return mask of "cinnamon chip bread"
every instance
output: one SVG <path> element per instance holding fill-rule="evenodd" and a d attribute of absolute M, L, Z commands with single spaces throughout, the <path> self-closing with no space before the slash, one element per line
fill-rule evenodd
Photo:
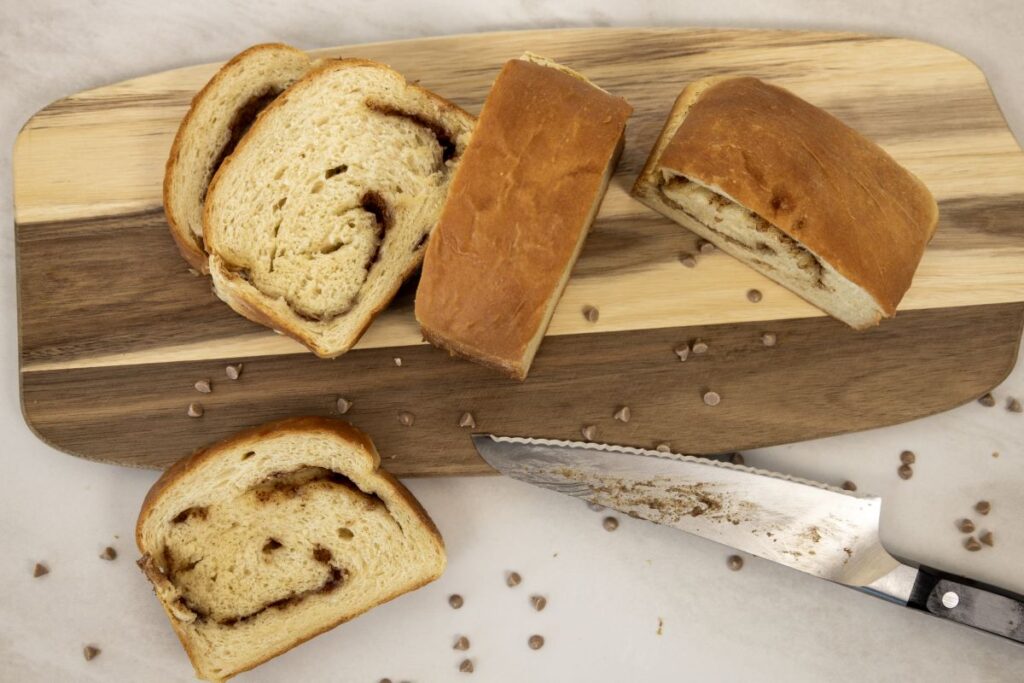
<path fill-rule="evenodd" d="M 840 121 L 788 91 L 752 78 L 715 77 L 696 81 L 681 93 L 632 192 L 637 198 L 852 327 L 865 329 L 892 315 L 908 287 L 938 220 L 937 204 L 923 183 L 880 148 Z"/>
<path fill-rule="evenodd" d="M 208 260 L 202 233 L 202 212 L 209 182 L 225 158 L 230 154 L 261 111 L 292 83 L 311 68 L 312 62 L 304 52 L 283 44 L 260 44 L 243 51 L 224 65 L 195 97 L 176 134 L 166 166 L 163 190 L 163 203 L 171 233 L 182 255 L 192 267 L 204 273 L 208 271 Z"/>
<path fill-rule="evenodd" d="M 506 63 L 488 95 L 477 128 L 455 177 L 436 232 L 429 243 L 417 295 L 415 313 L 427 340 L 451 353 L 497 369 L 515 378 L 525 379 L 603 197 L 621 150 L 626 122 L 633 108 L 623 99 L 607 93 L 576 72 L 541 57 L 529 54 Z"/>
<path fill-rule="evenodd" d="M 357 615 L 440 577 L 446 562 L 442 539 L 426 512 L 404 487 L 380 467 L 379 457 L 370 439 L 345 422 L 311 417 L 284 420 L 244 432 L 178 462 L 155 483 L 144 501 L 136 529 L 136 542 L 142 554 L 139 564 L 151 582 L 200 679 L 222 681 L 259 664 Z"/>
<path fill-rule="evenodd" d="M 405 279 L 420 265 L 426 242 L 438 218 L 453 173 L 468 142 L 475 119 L 457 106 L 418 86 L 407 83 L 400 74 L 383 65 L 362 59 L 331 60 L 313 70 L 267 107 L 212 180 L 205 206 L 204 235 L 210 254 L 210 269 L 217 294 L 241 315 L 295 337 L 321 357 L 335 357 L 353 346 L 375 315 L 387 305 Z"/>

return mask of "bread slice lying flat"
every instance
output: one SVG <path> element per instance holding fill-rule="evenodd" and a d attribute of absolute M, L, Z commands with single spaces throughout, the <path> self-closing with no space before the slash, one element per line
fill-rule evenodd
<path fill-rule="evenodd" d="M 428 236 L 436 223 L 452 177 L 476 120 L 457 106 L 420 87 L 407 83 L 400 74 L 381 64 L 362 59 L 330 60 L 301 79 L 266 109 L 213 178 L 205 205 L 204 234 L 217 294 L 241 315 L 293 336 L 322 357 L 334 357 L 347 351 L 420 263 Z"/>
<path fill-rule="evenodd" d="M 192 267 L 204 273 L 208 271 L 208 259 L 203 240 L 202 227 L 202 212 L 209 182 L 225 158 L 231 154 L 238 142 L 262 110 L 289 86 L 311 68 L 312 62 L 304 52 L 283 44 L 261 44 L 250 48 L 239 54 L 224 65 L 195 97 L 176 134 L 166 166 L 163 190 L 163 203 L 171 233 L 182 255 Z"/>
<path fill-rule="evenodd" d="M 379 457 L 370 439 L 345 422 L 313 417 L 283 420 L 241 433 L 177 463 L 158 480 L 145 499 L 137 524 L 136 540 L 143 557 L 139 560 L 200 678 L 219 682 L 253 667 L 359 614 L 440 577 L 446 562 L 442 538 L 422 507 L 399 482 L 379 467 Z"/>
<path fill-rule="evenodd" d="M 693 83 L 682 92 L 632 192 L 641 201 L 704 238 L 848 325 L 861 330 L 893 315 L 908 287 L 938 220 L 938 207 L 925 185 L 879 147 L 831 115 L 783 89 L 752 78 L 708 78 Z"/>
<path fill-rule="evenodd" d="M 436 232 L 429 244 L 416 298 L 415 314 L 425 337 L 435 346 L 524 380 L 603 198 L 621 150 L 626 122 L 633 108 L 622 98 L 611 95 L 570 69 L 538 56 L 528 54 L 507 62 L 495 81 L 482 110 L 480 121 L 456 176 Z"/>

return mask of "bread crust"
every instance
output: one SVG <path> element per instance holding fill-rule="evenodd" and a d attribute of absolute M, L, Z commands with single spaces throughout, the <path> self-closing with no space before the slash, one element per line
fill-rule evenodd
<path fill-rule="evenodd" d="M 225 262 L 216 255 L 216 236 L 210 226 L 211 202 L 206 202 L 203 214 L 204 239 L 210 251 L 207 272 L 215 270 L 218 276 L 214 282 L 216 294 L 244 318 L 278 331 L 300 342 L 321 358 L 332 358 L 342 355 L 358 342 L 373 321 L 389 304 L 402 285 L 421 266 L 424 250 L 420 250 L 378 304 L 370 310 L 348 347 L 334 351 L 319 344 L 316 336 L 292 319 L 281 316 L 266 304 L 266 296 L 232 272 Z M 285 94 L 297 92 L 309 87 L 325 71 L 361 67 L 380 69 L 399 76 L 405 84 L 435 102 L 439 110 L 475 121 L 475 117 L 453 103 L 425 88 L 406 81 L 402 75 L 385 65 L 371 60 L 359 58 L 342 58 L 322 61 L 291 86 Z M 235 148 L 235 152 L 242 151 L 252 138 L 250 134 L 258 130 L 262 117 L 283 105 L 286 99 L 280 96 L 262 111 Z M 223 170 L 231 165 L 235 153 L 226 158 L 211 180 L 207 197 L 214 195 Z"/>
<path fill-rule="evenodd" d="M 892 316 L 907 289 L 938 222 L 937 203 L 923 183 L 889 156 L 884 150 L 830 114 L 783 89 L 751 77 L 729 78 L 717 77 L 693 82 L 678 98 L 666 126 L 632 191 L 635 196 L 649 203 L 663 169 L 686 177 L 728 196 L 810 250 L 839 273 L 871 295 L 887 317 Z"/>
<path fill-rule="evenodd" d="M 404 485 L 388 472 L 380 468 L 380 456 L 373 443 L 367 435 L 345 421 L 319 416 L 302 416 L 283 419 L 241 431 L 226 439 L 200 449 L 169 467 L 152 486 L 144 499 L 136 526 L 135 536 L 136 544 L 143 557 L 138 563 L 154 586 L 158 580 L 146 566 L 150 553 L 143 545 L 143 529 L 160 498 L 186 476 L 222 454 L 245 444 L 253 443 L 287 434 L 327 433 L 358 449 L 370 459 L 374 475 L 380 478 L 393 495 L 407 505 L 438 545 L 444 558 L 444 541 L 434 522 L 419 502 Z M 443 564 L 440 571 L 408 589 L 392 593 L 357 613 L 345 615 L 315 632 L 296 639 L 286 646 L 274 651 L 268 651 L 263 658 L 222 678 L 209 680 L 225 680 L 259 665 L 293 648 L 302 643 L 403 594 L 419 588 L 438 578 L 443 570 Z M 196 660 L 188 636 L 165 602 L 160 601 L 175 632 L 194 665 Z M 197 667 L 196 675 L 204 675 Z"/>
<path fill-rule="evenodd" d="M 623 99 L 604 92 L 579 75 L 540 57 L 507 61 L 491 89 L 470 144 L 455 175 L 437 227 L 427 246 L 414 314 L 426 339 L 436 346 L 519 379 L 527 377 L 534 349 L 545 329 L 593 215 L 604 194 L 605 182 L 633 108 Z"/>
<path fill-rule="evenodd" d="M 198 93 L 192 98 L 190 106 L 178 128 L 167 159 L 162 188 L 162 203 L 172 238 L 183 258 L 195 269 L 204 274 L 209 273 L 207 253 L 199 246 L 187 225 L 183 225 L 175 216 L 171 205 L 170 198 L 173 191 L 173 174 L 179 159 L 180 152 L 189 128 L 199 106 L 211 92 L 215 92 L 227 74 L 240 63 L 261 52 L 280 51 L 288 51 L 305 56 L 302 51 L 282 43 L 266 43 L 253 46 L 236 55 L 222 66 Z"/>

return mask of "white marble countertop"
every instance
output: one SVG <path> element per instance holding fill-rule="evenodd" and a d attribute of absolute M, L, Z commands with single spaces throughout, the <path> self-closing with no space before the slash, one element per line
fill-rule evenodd
<path fill-rule="evenodd" d="M 431 2 L 242 2 L 140 0 L 133 3 L 3 0 L 0 24 L 0 134 L 6 155 L 0 172 L 2 224 L 0 308 L 6 332 L 0 338 L 0 428 L 4 471 L 0 479 L 0 536 L 6 545 L 0 569 L 0 679 L 15 681 L 192 681 L 191 668 L 135 563 L 132 530 L 141 499 L 158 474 L 85 462 L 59 453 L 37 440 L 24 424 L 19 408 L 10 150 L 19 127 L 36 109 L 68 93 L 145 73 L 223 58 L 252 43 L 279 39 L 305 48 L 483 30 L 571 26 L 648 25 L 825 28 L 885 33 L 929 40 L 962 52 L 984 69 L 1019 140 L 1024 134 L 1024 4 L 1009 1 L 971 2 L 913 0 L 805 3 L 792 0 L 723 3 L 673 2 Z M 578 501 L 494 477 L 409 481 L 440 527 L 449 547 L 449 568 L 442 580 L 326 634 L 241 677 L 245 681 L 392 681 L 855 680 L 1021 680 L 1024 647 L 923 616 L 749 557 L 740 573 L 726 570 L 724 547 L 626 517 L 615 533 L 603 531 L 600 517 Z M 1024 398 L 1024 362 L 1013 374 L 996 392 L 997 408 L 975 404 L 902 426 L 747 454 L 748 463 L 836 483 L 849 479 L 884 498 L 883 539 L 893 551 L 1024 592 L 1024 417 L 1002 408 L 1007 395 Z M 996 531 L 997 547 L 967 554 L 953 525 L 981 497 L 995 505 L 983 524 Z M 460 674 L 452 642 L 459 633 L 470 637 L 475 674 Z M 910 448 L 919 455 L 913 480 L 896 477 L 899 451 Z M 548 609 L 536 614 L 527 602 L 533 592 L 548 596 Z M 524 582 L 513 590 L 503 584 L 507 570 L 518 570 Z M 465 596 L 465 608 L 454 612 L 445 601 L 452 591 Z M 114 563 L 97 558 L 107 544 L 121 553 Z M 534 632 L 548 640 L 539 652 L 526 647 Z M 33 580 L 32 567 L 45 560 L 52 573 Z M 91 663 L 81 656 L 86 643 L 103 650 Z"/>

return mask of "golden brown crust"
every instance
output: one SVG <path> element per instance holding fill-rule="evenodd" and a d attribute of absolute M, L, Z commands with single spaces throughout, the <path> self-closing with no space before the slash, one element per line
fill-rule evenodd
<path fill-rule="evenodd" d="M 332 358 L 344 354 L 348 349 L 333 351 L 319 345 L 316 338 L 292 320 L 281 317 L 265 305 L 261 295 L 254 289 L 246 287 L 239 277 L 224 268 L 219 269 L 230 284 L 230 289 L 219 288 L 218 293 L 237 313 L 252 321 L 279 331 L 303 344 L 321 358 Z M 260 118 L 285 103 L 288 94 L 309 86 L 322 71 L 362 66 L 390 71 L 405 80 L 402 76 L 386 65 L 371 60 L 359 58 L 340 58 L 322 61 L 292 85 L 284 95 L 276 99 L 259 114 L 249 131 L 257 130 Z M 366 319 L 349 347 L 355 345 L 373 321 L 389 304 L 404 282 L 421 266 L 423 250 L 417 256 L 395 282 L 386 296 L 382 297 L 380 304 L 368 312 Z M 406 81 L 407 87 L 414 89 L 435 102 L 442 111 L 455 112 L 471 120 L 475 117 L 448 100 L 420 86 Z M 204 207 L 203 218 L 204 238 L 212 254 L 216 251 L 215 236 L 209 226 L 211 206 L 209 202 Z M 214 195 L 222 170 L 231 164 L 235 155 L 226 158 L 211 180 L 208 191 L 208 197 Z M 235 147 L 235 153 L 244 148 L 251 140 L 247 132 Z"/>
<path fill-rule="evenodd" d="M 162 200 L 166 219 L 168 223 L 171 235 L 181 255 L 193 268 L 206 275 L 209 271 L 207 254 L 199 245 L 187 226 L 180 224 L 175 218 L 169 199 L 172 189 L 172 173 L 178 161 L 180 150 L 186 130 L 194 115 L 198 105 L 210 91 L 216 88 L 225 76 L 225 71 L 258 52 L 273 50 L 286 50 L 302 53 L 297 49 L 283 43 L 266 43 L 253 46 L 236 55 L 222 66 L 198 93 L 193 97 L 189 108 L 178 128 L 167 159 L 162 188 Z"/>
<path fill-rule="evenodd" d="M 657 168 L 677 173 L 727 195 L 800 243 L 875 298 L 888 317 L 892 315 L 910 284 L 919 262 L 937 224 L 938 208 L 924 184 L 876 145 L 828 113 L 781 88 L 748 77 L 716 79 L 695 98 L 657 162 Z"/>
<path fill-rule="evenodd" d="M 543 334 L 548 320 L 549 306 L 560 294 L 563 277 L 589 227 L 588 217 L 603 195 L 605 173 L 614 156 L 632 108 L 622 99 L 608 94 L 579 77 L 531 61 L 513 60 L 506 63 L 490 92 L 473 135 L 454 178 L 442 214 L 428 245 L 416 300 L 415 314 L 425 337 L 435 345 L 523 379 L 529 370 L 531 343 Z"/>

